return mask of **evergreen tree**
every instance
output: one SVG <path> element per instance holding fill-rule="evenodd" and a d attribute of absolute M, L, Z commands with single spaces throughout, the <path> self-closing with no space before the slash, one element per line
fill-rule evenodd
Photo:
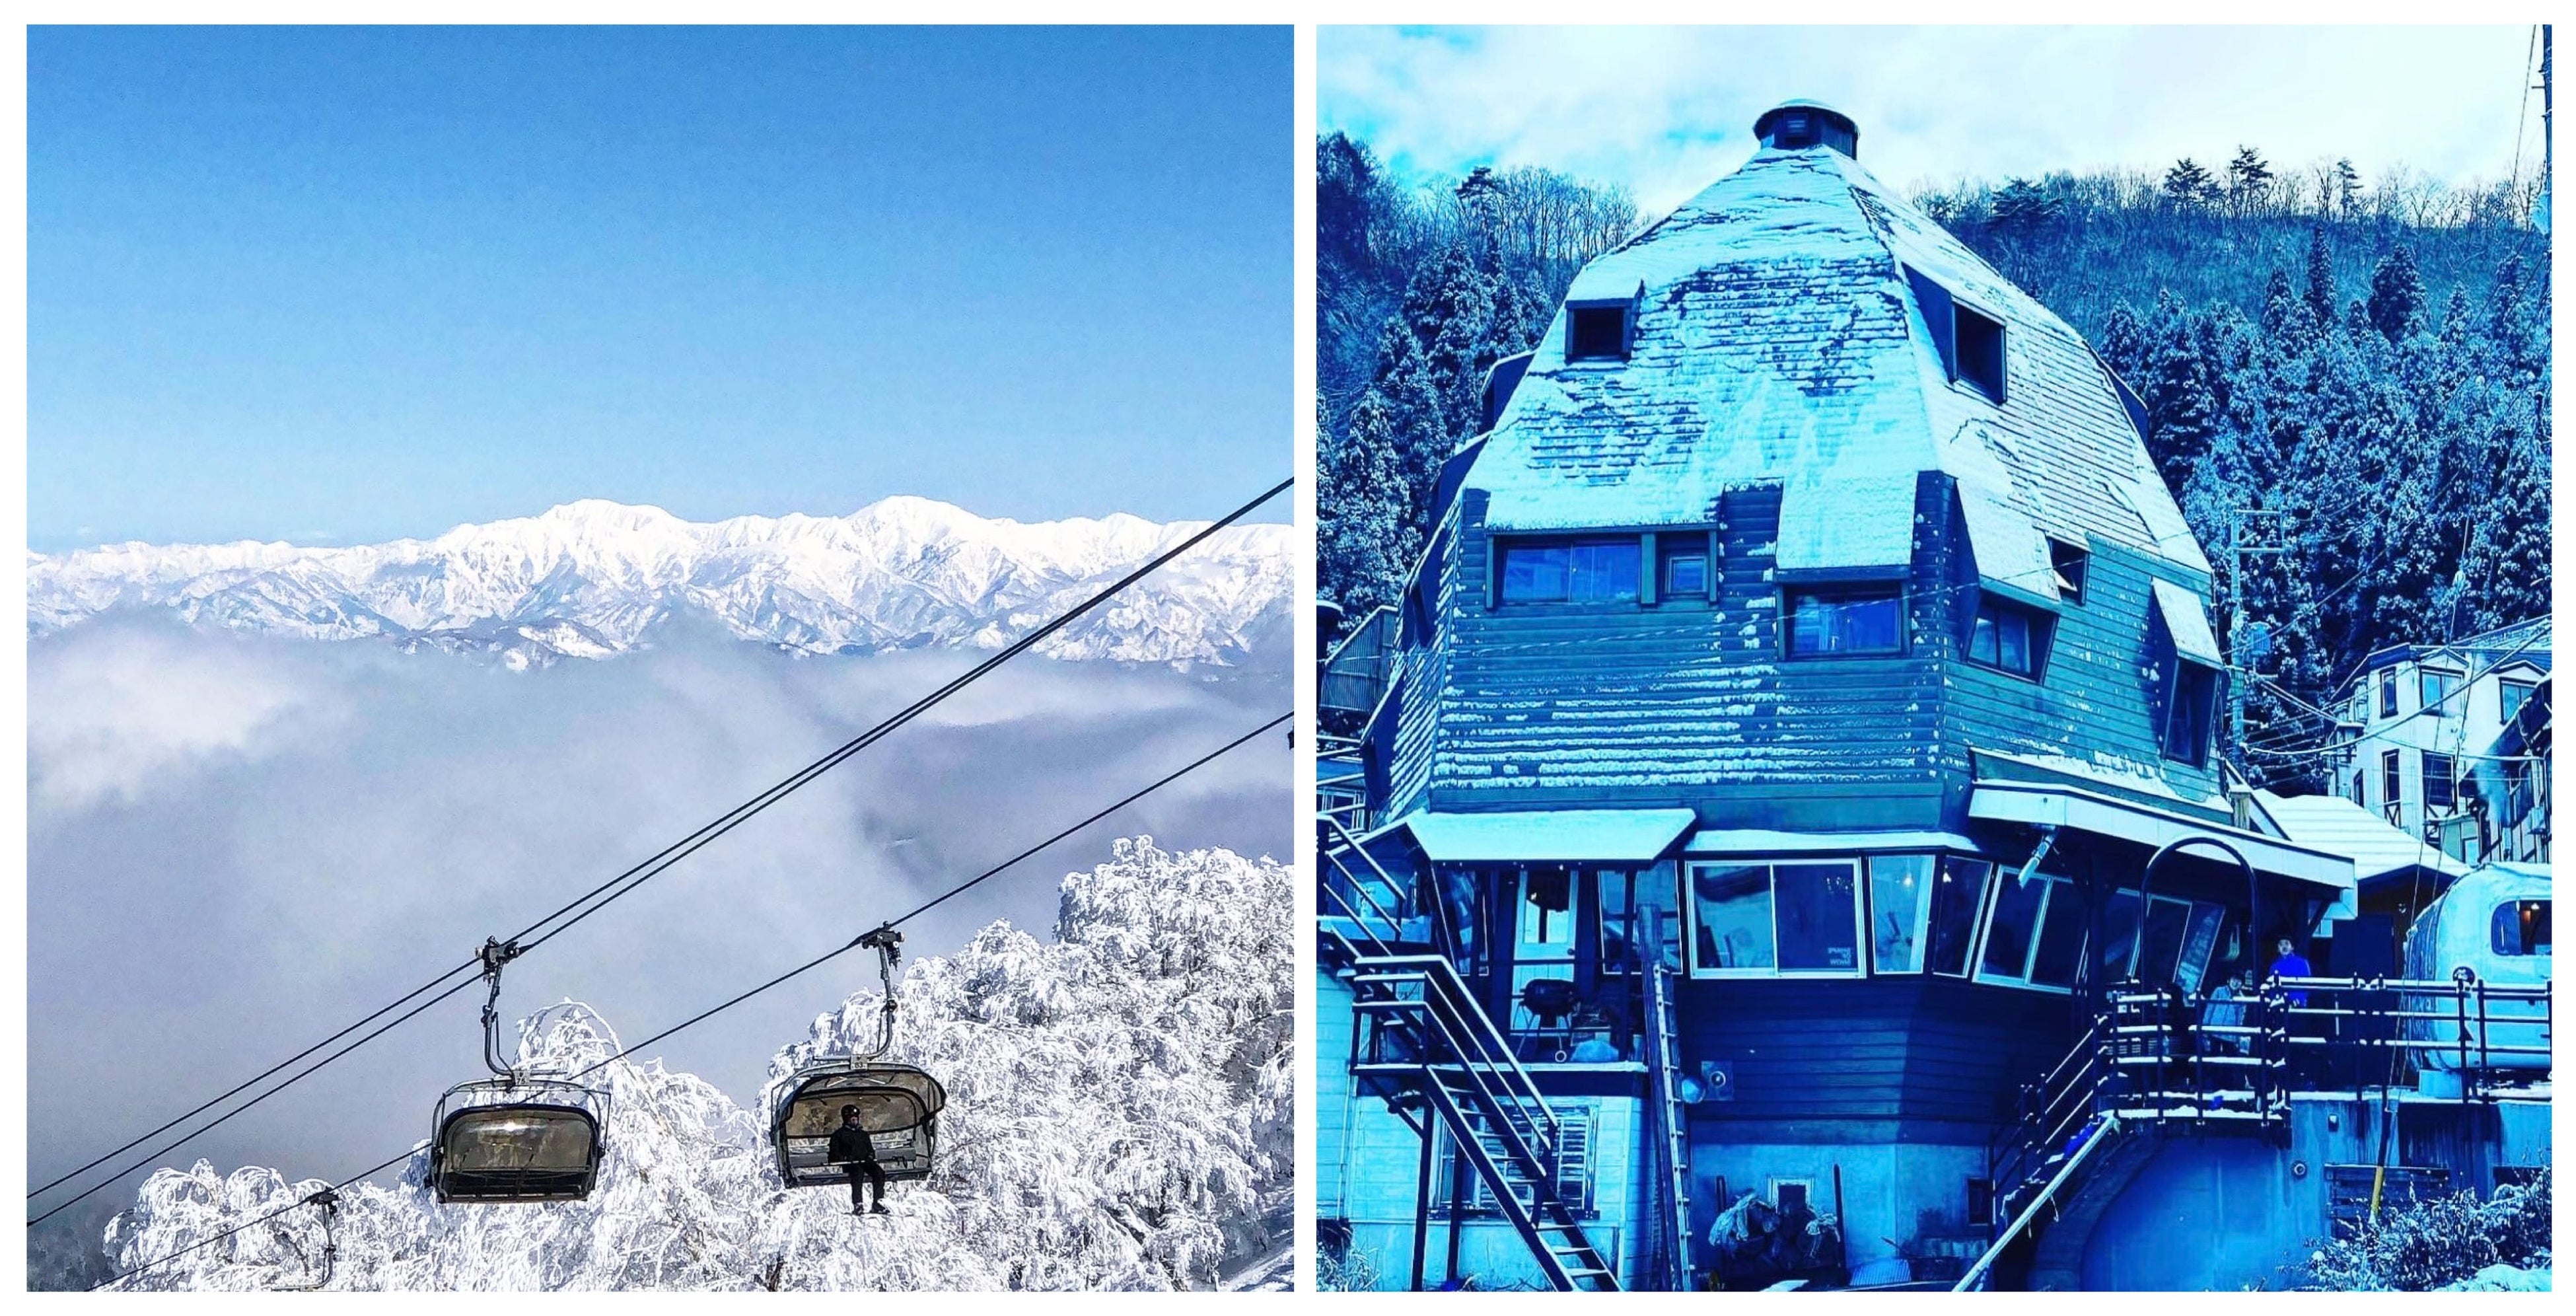
<path fill-rule="evenodd" d="M 1409 502 L 1409 487 L 1399 449 L 1397 418 L 1384 395 L 1373 389 L 1355 407 L 1344 435 L 1327 442 L 1320 453 L 1317 558 L 1319 591 L 1339 601 L 1352 618 L 1397 600 L 1421 542 Z"/>
<path fill-rule="evenodd" d="M 2162 193 L 2172 203 L 2190 206 L 2205 205 L 2221 196 L 2221 188 L 2208 171 L 2186 156 L 2168 170 L 2162 182 Z"/>
<path fill-rule="evenodd" d="M 2426 292 L 2410 247 L 2401 243 L 2374 269 L 2367 306 L 2368 322 L 2393 344 L 2417 330 Z"/>
<path fill-rule="evenodd" d="M 2161 296 L 2146 332 L 2147 344 L 2143 373 L 2138 389 L 2149 416 L 2148 450 L 2169 489 L 2184 489 L 2193 467 L 2206 451 L 2217 417 L 2217 402 L 2211 387 L 2209 370 L 2192 316 L 2170 295 Z"/>
<path fill-rule="evenodd" d="M 2338 159 L 2335 167 L 2334 190 L 2337 201 L 2337 212 L 2347 221 L 2355 217 L 2360 203 L 2361 181 L 2357 170 L 2349 158 Z"/>
<path fill-rule="evenodd" d="M 2311 225 L 2306 266 L 2305 298 L 2312 322 L 2320 332 L 2330 331 L 2335 324 L 2338 301 L 2332 258 L 2332 250 L 2324 224 Z"/>
<path fill-rule="evenodd" d="M 2241 146 L 2228 166 L 2227 194 L 2232 210 L 2239 215 L 2255 213 L 2262 209 L 2270 196 L 2275 176 L 2269 164 L 2251 146 Z"/>

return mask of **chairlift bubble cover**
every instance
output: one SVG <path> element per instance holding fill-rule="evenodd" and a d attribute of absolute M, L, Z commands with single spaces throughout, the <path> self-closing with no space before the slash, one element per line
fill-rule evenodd
<path fill-rule="evenodd" d="M 912 1066 L 833 1063 L 810 1068 L 780 1107 L 773 1133 L 779 1152 L 781 1177 L 789 1186 L 825 1186 L 847 1183 L 847 1169 L 829 1163 L 829 1138 L 842 1125 L 842 1107 L 856 1105 L 880 1166 L 890 1181 L 920 1179 L 928 1176 L 934 1156 L 936 1117 L 945 1102 L 945 1090 L 932 1076 Z"/>
<path fill-rule="evenodd" d="M 542 1202 L 584 1200 L 595 1184 L 604 1149 L 601 1116 L 592 1107 L 598 1095 L 573 1085 L 476 1083 L 451 1091 L 441 1102 L 432 1156 L 432 1182 L 440 1202 Z"/>

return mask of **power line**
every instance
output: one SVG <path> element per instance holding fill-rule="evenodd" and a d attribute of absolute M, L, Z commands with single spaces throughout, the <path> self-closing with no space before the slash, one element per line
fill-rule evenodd
<path fill-rule="evenodd" d="M 899 926 L 1090 827 L 1288 722 L 1294 713 L 1283 713 L 964 881 L 898 917 L 877 926 L 881 929 Z M 649 1037 L 568 1076 L 573 1082 L 748 1000 L 861 946 L 864 935 Z M 308 1197 L 252 1220 L 231 1227 L 180 1250 L 121 1271 L 92 1289 L 108 1288 L 133 1275 L 172 1261 L 306 1204 Z M 420 1142 L 400 1153 L 331 1187 L 335 1193 L 418 1153 Z"/>
<path fill-rule="evenodd" d="M 1036 645 L 1290 488 L 1294 479 L 1284 479 L 1247 502 L 909 706 L 690 834 L 550 913 L 505 940 L 520 941 L 578 908 L 579 912 L 525 946 L 534 949 L 647 882 L 1019 654 Z M 217 1097 L 29 1193 L 31 1199 L 201 1113 L 429 991 L 478 962 L 470 960 Z M 184 1137 L 182 1143 L 247 1110 L 392 1027 L 389 1023 Z M 35 1225 L 144 1165 L 137 1162 L 29 1221 Z M 399 1024 L 475 979 L 467 978 L 392 1022 Z"/>

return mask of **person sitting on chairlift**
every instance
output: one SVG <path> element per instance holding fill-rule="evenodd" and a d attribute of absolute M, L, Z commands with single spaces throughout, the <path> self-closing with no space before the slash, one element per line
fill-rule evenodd
<path fill-rule="evenodd" d="M 859 1107 L 854 1103 L 842 1107 L 843 1124 L 830 1137 L 828 1152 L 829 1163 L 846 1165 L 850 1186 L 852 1215 L 861 1214 L 861 1187 L 864 1182 L 872 1187 L 875 1200 L 865 1213 L 888 1214 L 882 1200 L 887 1178 L 876 1158 L 871 1138 L 861 1120 Z"/>

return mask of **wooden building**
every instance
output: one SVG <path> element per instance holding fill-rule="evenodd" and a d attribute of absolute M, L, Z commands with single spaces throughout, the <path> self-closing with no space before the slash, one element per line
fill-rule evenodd
<path fill-rule="evenodd" d="M 2140 405 L 2079 335 L 1860 166 L 1856 124 L 1830 108 L 1796 101 L 1763 115 L 1750 161 L 1581 272 L 1538 349 L 1494 372 L 1487 430 L 1446 465 L 1436 528 L 1396 618 L 1384 692 L 1351 754 L 1367 785 L 1366 828 L 1326 828 L 1322 882 L 1321 1206 L 1327 1243 L 1388 1288 L 1456 1279 L 1578 1287 L 1694 1287 L 1808 1267 L 1863 1278 L 1931 1271 L 1988 1240 L 1989 1164 L 2020 1089 L 2064 1058 L 2105 983 L 2131 977 L 2196 986 L 2261 968 L 2353 887 L 2351 860 L 2289 840 L 2248 789 L 2230 789 L 2213 744 L 2226 675 L 2207 611 L 2211 569 L 2143 448 Z M 1833 1217 L 1831 1240 L 1756 1238 L 1772 1212 Z"/>

